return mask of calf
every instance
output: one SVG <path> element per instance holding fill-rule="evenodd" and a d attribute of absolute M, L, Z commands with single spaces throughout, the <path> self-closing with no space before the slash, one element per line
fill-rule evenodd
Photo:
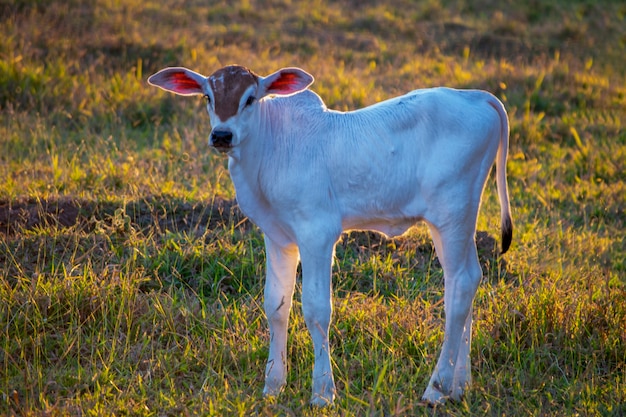
<path fill-rule="evenodd" d="M 470 384 L 470 349 L 473 299 L 482 276 L 475 243 L 476 222 L 484 186 L 495 158 L 498 195 L 501 207 L 502 254 L 509 248 L 513 235 L 506 178 L 509 126 L 505 108 L 496 97 L 484 91 L 441 88 L 418 90 L 356 111 L 344 112 L 329 110 L 317 94 L 309 90 L 314 78 L 300 68 L 284 68 L 264 78 L 241 66 L 227 66 L 206 77 L 186 68 L 167 68 L 151 76 L 148 83 L 181 95 L 204 95 L 212 128 L 208 144 L 229 157 L 228 164 L 240 208 L 264 233 L 266 252 L 265 310 L 269 324 L 270 337 L 269 356 L 265 372 L 264 395 L 276 396 L 286 383 L 286 353 L 287 329 L 298 262 L 302 263 L 302 305 L 304 317 L 314 345 L 312 405 L 332 404 L 336 392 L 330 359 L 329 330 L 332 309 L 331 268 L 336 243 L 344 230 L 374 230 L 389 236 L 401 235 L 418 221 L 425 221 L 429 227 L 438 257 L 443 267 L 445 284 L 445 335 L 440 356 L 423 396 L 423 400 L 434 404 L 459 399 Z"/>

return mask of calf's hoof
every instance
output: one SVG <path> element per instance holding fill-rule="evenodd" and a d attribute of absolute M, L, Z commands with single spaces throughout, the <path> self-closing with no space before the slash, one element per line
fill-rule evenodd
<path fill-rule="evenodd" d="M 263 390 L 263 396 L 266 398 L 273 398 L 278 397 L 282 390 L 283 390 L 284 384 L 278 383 L 274 384 L 266 382 L 265 386 Z"/>
<path fill-rule="evenodd" d="M 429 406 L 436 406 L 444 404 L 450 397 L 444 394 L 439 390 L 431 385 L 429 385 L 424 393 L 422 397 L 422 402 Z"/>
<path fill-rule="evenodd" d="M 314 395 L 311 399 L 310 401 L 310 405 L 314 407 L 326 407 L 332 405 L 334 401 L 334 394 L 330 397 L 323 397 L 318 395 Z"/>
<path fill-rule="evenodd" d="M 330 381 L 327 380 L 323 382 L 319 380 L 314 382 L 314 389 L 310 404 L 317 407 L 325 407 L 333 404 L 335 398 L 336 390 L 334 382 L 331 378 Z"/>
<path fill-rule="evenodd" d="M 428 405 L 433 406 L 441 405 L 448 401 L 452 401 L 456 402 L 461 400 L 464 394 L 464 387 L 459 386 L 455 387 L 450 395 L 445 394 L 433 384 L 429 384 L 427 388 L 422 397 L 422 401 Z"/>

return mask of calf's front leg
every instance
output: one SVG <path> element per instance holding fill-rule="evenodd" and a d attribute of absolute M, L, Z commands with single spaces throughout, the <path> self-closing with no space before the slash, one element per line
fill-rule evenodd
<path fill-rule="evenodd" d="M 265 240 L 266 252 L 266 276 L 264 300 L 264 307 L 269 326 L 270 337 L 269 354 L 265 374 L 265 386 L 263 392 L 265 396 L 275 396 L 279 394 L 286 382 L 286 351 L 289 315 L 291 308 L 295 282 L 295 278 L 299 255 L 297 245 L 292 245 L 284 247 L 279 246 L 266 236 Z"/>
<path fill-rule="evenodd" d="M 325 406 L 333 403 L 336 391 L 331 364 L 329 340 L 329 330 L 332 312 L 331 277 L 331 268 L 335 242 L 330 240 L 325 243 L 321 243 L 317 245 L 308 245 L 300 247 L 302 259 L 302 307 L 306 324 L 312 338 L 314 351 L 313 386 L 311 404 L 318 406 Z"/>

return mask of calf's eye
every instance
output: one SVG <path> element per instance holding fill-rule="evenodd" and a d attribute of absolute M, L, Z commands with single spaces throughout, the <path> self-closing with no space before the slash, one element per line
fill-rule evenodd
<path fill-rule="evenodd" d="M 249 96 L 247 100 L 246 101 L 245 106 L 247 107 L 253 104 L 256 99 L 254 96 Z"/>
<path fill-rule="evenodd" d="M 207 94 L 204 95 L 204 99 L 205 99 L 207 104 L 210 104 L 211 102 L 210 96 Z"/>

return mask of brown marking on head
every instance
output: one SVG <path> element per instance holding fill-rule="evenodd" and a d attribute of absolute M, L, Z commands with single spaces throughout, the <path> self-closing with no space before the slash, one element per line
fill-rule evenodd
<path fill-rule="evenodd" d="M 258 84 L 258 76 L 248 69 L 241 66 L 234 65 L 232 66 L 227 66 L 214 72 L 208 79 L 209 85 L 213 92 L 215 113 L 223 123 L 238 112 L 241 99 L 246 90 L 252 85 Z"/>

